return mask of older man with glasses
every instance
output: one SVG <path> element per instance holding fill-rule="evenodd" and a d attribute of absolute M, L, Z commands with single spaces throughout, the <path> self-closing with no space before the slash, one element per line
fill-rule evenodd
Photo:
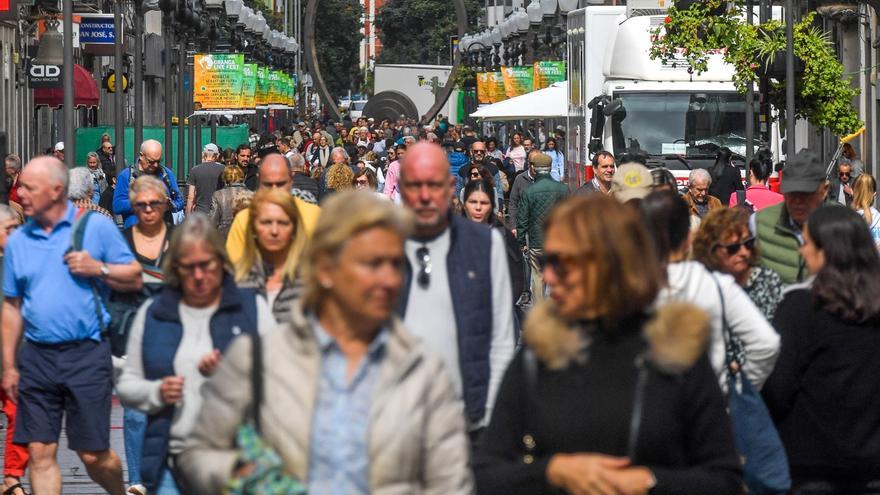
<path fill-rule="evenodd" d="M 504 240 L 499 232 L 451 213 L 450 206 L 455 184 L 446 153 L 436 144 L 420 143 L 410 148 L 401 165 L 400 189 L 404 204 L 415 214 L 416 231 L 405 243 L 407 267 L 398 310 L 408 330 L 421 339 L 445 361 L 458 396 L 463 399 L 468 428 L 473 442 L 478 442 L 480 433 L 488 422 L 503 373 L 513 356 L 515 342 L 511 283 Z"/>
<path fill-rule="evenodd" d="M 184 200 L 179 189 L 174 172 L 169 168 L 162 165 L 162 143 L 151 139 L 143 142 L 140 148 L 137 164 L 123 169 L 118 176 L 113 198 L 113 213 L 123 217 L 124 228 L 128 228 L 137 223 L 137 218 L 134 213 L 129 197 L 129 186 L 138 177 L 145 174 L 155 176 L 164 183 L 168 191 L 168 196 L 170 205 L 165 218 L 166 223 L 173 224 L 172 214 L 183 210 Z"/>

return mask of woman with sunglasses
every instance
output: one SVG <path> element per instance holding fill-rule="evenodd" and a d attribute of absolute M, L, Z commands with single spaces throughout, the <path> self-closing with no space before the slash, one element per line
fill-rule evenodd
<path fill-rule="evenodd" d="M 481 164 L 472 163 L 466 166 L 466 173 L 464 182 L 465 186 L 469 183 L 475 181 L 485 181 L 491 185 L 493 189 L 493 200 L 495 205 L 503 205 L 503 196 L 499 196 L 498 190 L 495 186 L 495 180 L 488 168 Z M 463 186 L 459 195 L 459 199 L 462 205 L 464 204 L 464 188 Z M 499 211 L 496 207 L 495 212 Z"/>
<path fill-rule="evenodd" d="M 660 304 L 671 301 L 688 302 L 700 307 L 710 316 L 712 332 L 708 354 L 721 386 L 725 391 L 728 380 L 724 330 L 725 321 L 732 339 L 740 343 L 744 353 L 736 356 L 738 362 L 747 362 L 743 370 L 745 375 L 756 388 L 760 389 L 772 370 L 779 352 L 779 337 L 768 321 L 733 277 L 725 274 L 713 274 L 699 261 L 687 261 L 691 243 L 689 234 L 690 228 L 689 207 L 687 202 L 675 193 L 668 191 L 659 191 L 650 193 L 643 201 L 640 206 L 644 224 L 653 237 L 656 256 L 665 269 L 664 286 L 657 297 Z"/>
<path fill-rule="evenodd" d="M 693 241 L 693 258 L 702 263 L 710 270 L 731 275 L 734 279 L 745 291 L 768 320 L 772 320 L 777 306 L 782 299 L 783 284 L 779 275 L 773 270 L 758 264 L 758 252 L 754 237 L 749 230 L 750 213 L 743 208 L 721 208 L 709 212 L 703 219 Z"/>
<path fill-rule="evenodd" d="M 201 406 L 201 388 L 220 362 L 222 353 L 236 336 L 275 329 L 276 323 L 264 298 L 253 291 L 241 290 L 236 286 L 221 236 L 207 216 L 198 212 L 192 214 L 174 230 L 162 261 L 165 282 L 161 290 L 142 305 L 134 318 L 127 346 L 127 359 L 117 385 L 118 394 L 124 406 L 137 409 L 147 415 L 140 469 L 141 481 L 151 495 L 176 495 L 183 492 L 178 484 L 179 473 L 172 471 L 175 457 L 182 452 L 184 442 L 190 435 Z"/>
<path fill-rule="evenodd" d="M 162 258 L 168 248 L 172 227 L 164 222 L 163 217 L 169 205 L 165 186 L 160 180 L 152 176 L 143 175 L 134 181 L 129 191 L 130 200 L 138 222 L 124 231 L 123 234 L 136 258 L 143 268 L 143 290 L 136 292 L 113 292 L 110 299 L 115 313 L 120 314 L 125 311 L 135 312 L 149 297 L 158 293 L 164 280 L 162 269 Z M 146 495 L 146 490 L 141 483 L 140 466 L 146 420 L 145 414 L 133 408 L 125 407 L 123 417 L 123 434 L 130 487 L 128 493 L 139 495 Z M 114 363 L 117 367 L 124 368 L 125 356 L 121 359 L 114 359 Z"/>
<path fill-rule="evenodd" d="M 485 495 L 523 495 L 556 493 L 645 495 L 650 492 L 685 495 L 732 495 L 742 493 L 741 467 L 722 396 L 704 351 L 708 336 L 708 317 L 692 305 L 677 304 L 655 309 L 653 305 L 664 279 L 660 262 L 650 255 L 651 240 L 634 209 L 602 194 L 569 199 L 555 208 L 548 218 L 544 248 L 543 276 L 551 288 L 550 296 L 529 313 L 523 334 L 524 344 L 508 368 L 499 391 L 493 415 L 474 463 L 478 494 Z"/>
<path fill-rule="evenodd" d="M 876 359 L 880 335 L 880 258 L 863 219 L 849 208 L 823 207 L 810 214 L 803 230 L 804 243 L 799 250 L 809 271 L 814 277 L 811 283 L 795 286 L 787 291 L 776 313 L 774 324 L 782 339 L 782 352 L 774 370 L 763 390 L 763 396 L 788 454 L 792 481 L 791 494 L 855 495 L 876 494 L 880 485 L 880 438 L 877 426 L 880 422 L 880 360 Z"/>

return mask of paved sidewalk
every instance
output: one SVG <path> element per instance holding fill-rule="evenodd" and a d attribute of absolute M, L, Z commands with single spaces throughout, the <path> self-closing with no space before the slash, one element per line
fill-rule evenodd
<path fill-rule="evenodd" d="M 59 461 L 63 478 L 63 494 L 80 495 L 102 495 L 107 494 L 89 478 L 83 465 L 75 453 L 67 448 L 66 432 L 62 430 L 59 449 Z M 127 481 L 127 475 L 122 427 L 123 423 L 123 410 L 114 396 L 114 401 L 111 416 L 111 446 L 122 459 L 122 464 L 124 472 L 124 477 Z M 4 445 L 0 440 L 0 456 L 2 456 Z M 23 481 L 29 492 L 29 484 L 27 478 Z M 3 425 L 5 429 L 5 417 L 3 416 Z M 1 432 L 5 436 L 5 430 Z"/>

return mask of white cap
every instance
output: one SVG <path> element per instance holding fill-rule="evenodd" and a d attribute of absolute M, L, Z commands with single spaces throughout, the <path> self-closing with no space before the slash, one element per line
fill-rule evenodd
<path fill-rule="evenodd" d="M 64 151 L 65 148 L 64 143 L 63 141 L 62 141 L 55 144 L 54 149 L 56 151 Z"/>
<path fill-rule="evenodd" d="M 206 153 L 219 154 L 219 149 L 217 145 L 213 143 L 207 143 L 203 148 L 203 153 Z"/>

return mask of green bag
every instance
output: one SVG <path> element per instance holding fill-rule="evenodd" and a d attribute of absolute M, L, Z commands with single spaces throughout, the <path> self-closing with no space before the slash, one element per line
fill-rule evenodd
<path fill-rule="evenodd" d="M 284 472 L 282 460 L 276 451 L 264 441 L 261 435 L 260 416 L 259 412 L 263 397 L 262 356 L 261 338 L 257 332 L 251 335 L 252 345 L 252 359 L 251 384 L 253 393 L 252 424 L 245 424 L 239 427 L 236 436 L 237 444 L 241 450 L 240 459 L 244 464 L 252 464 L 256 467 L 247 477 L 235 477 L 227 483 L 227 493 L 231 495 L 303 495 L 307 493 L 305 485 L 295 478 Z"/>

